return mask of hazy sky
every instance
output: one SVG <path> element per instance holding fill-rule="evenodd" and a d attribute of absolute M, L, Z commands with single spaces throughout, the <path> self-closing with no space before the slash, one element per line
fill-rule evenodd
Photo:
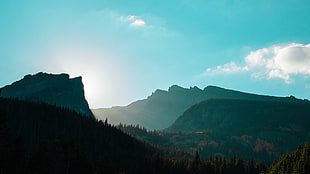
<path fill-rule="evenodd" d="M 282 96 L 294 95 L 300 98 L 310 98 L 310 0 L 174 0 L 160 1 L 130 0 L 132 1 L 108 0 L 8 0 L 0 2 L 0 87 L 4 86 L 22 78 L 25 74 L 33 74 L 40 71 L 54 73 L 68 72 L 72 77 L 82 76 L 88 101 L 92 108 L 107 107 L 114 105 L 125 105 L 135 100 L 145 98 L 158 88 L 166 89 L 175 83 L 184 87 L 196 86 L 203 88 L 209 85 L 217 85 L 221 87 L 262 94 Z"/>

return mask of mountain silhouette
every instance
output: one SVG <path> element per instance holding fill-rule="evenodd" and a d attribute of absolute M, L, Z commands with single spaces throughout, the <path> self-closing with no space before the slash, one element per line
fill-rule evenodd
<path fill-rule="evenodd" d="M 84 92 L 82 80 L 82 77 L 78 77 L 70 79 L 68 74 L 49 74 L 40 72 L 34 75 L 27 75 L 22 79 L 13 83 L 2 88 L 0 92 L 0 97 L 9 98 L 16 98 L 20 100 L 30 101 L 37 102 L 42 102 L 70 109 L 87 116 L 93 118 L 95 118 L 89 108 L 89 106 L 84 96 Z"/>
<path fill-rule="evenodd" d="M 202 90 L 197 87 L 185 88 L 176 85 L 172 85 L 167 91 L 158 89 L 150 96 L 145 99 L 137 101 L 132 103 L 127 106 L 107 108 L 95 109 L 92 110 L 97 119 L 104 119 L 108 118 L 109 122 L 113 124 L 123 123 L 128 124 L 138 124 L 143 126 L 148 129 L 162 129 L 166 128 L 172 124 L 182 113 L 191 106 L 205 100 L 212 98 L 221 98 L 242 99 L 253 100 L 268 101 L 303 102 L 303 100 L 296 99 L 295 97 L 276 97 L 259 95 L 246 93 L 233 90 L 230 90 L 214 86 L 208 86 Z"/>

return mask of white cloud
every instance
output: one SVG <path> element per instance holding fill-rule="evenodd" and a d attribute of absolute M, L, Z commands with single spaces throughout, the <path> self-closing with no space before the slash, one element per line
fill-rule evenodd
<path fill-rule="evenodd" d="M 121 32 L 122 36 L 126 35 L 130 38 L 136 39 L 134 40 L 140 42 L 132 35 L 137 33 L 139 37 L 142 37 L 155 40 L 160 39 L 171 39 L 180 38 L 181 35 L 182 34 L 174 30 L 172 30 L 167 27 L 167 23 L 165 19 L 151 14 L 138 15 L 136 14 L 125 14 L 118 11 L 113 10 L 109 9 L 105 9 L 97 11 L 91 11 L 87 13 L 87 18 L 83 20 L 92 22 L 96 20 L 96 27 L 102 27 L 104 31 L 108 30 L 107 34 L 112 31 Z"/>
<path fill-rule="evenodd" d="M 145 21 L 141 20 L 142 19 L 138 19 L 136 20 L 129 25 L 134 26 L 144 26 L 146 24 Z"/>
<path fill-rule="evenodd" d="M 247 66 L 241 67 L 243 66 L 238 66 L 235 62 L 231 62 L 223 65 L 220 65 L 214 68 L 209 68 L 202 74 L 207 75 L 210 73 L 235 73 L 244 71 L 248 71 L 249 70 Z"/>
<path fill-rule="evenodd" d="M 277 78 L 283 79 L 287 83 L 292 83 L 292 75 L 298 75 L 296 74 L 306 75 L 310 75 L 310 44 L 304 45 L 302 44 L 292 43 L 287 45 L 281 46 L 272 46 L 268 48 L 258 49 L 260 50 L 253 51 L 245 58 L 245 62 L 246 62 L 250 69 L 256 69 L 261 72 L 265 72 L 268 79 Z"/>
<path fill-rule="evenodd" d="M 245 58 L 245 66 L 239 66 L 233 62 L 226 64 L 218 66 L 215 68 L 209 68 L 203 73 L 205 74 L 208 72 L 225 72 L 232 73 L 245 71 L 249 71 L 252 73 L 252 77 L 262 79 L 272 79 L 276 78 L 283 79 L 287 83 L 293 83 L 292 75 L 302 75 L 306 77 L 310 75 L 310 44 L 305 44 L 292 43 L 285 45 L 277 45 L 266 48 L 259 49 L 255 51 L 250 52 Z"/>

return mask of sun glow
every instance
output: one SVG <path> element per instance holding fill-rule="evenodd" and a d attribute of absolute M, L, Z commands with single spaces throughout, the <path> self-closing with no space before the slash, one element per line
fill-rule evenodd
<path fill-rule="evenodd" d="M 84 95 L 87 100 L 90 107 L 91 108 L 99 107 L 103 105 L 102 100 L 107 97 L 103 95 L 107 93 L 106 92 L 105 85 L 110 84 L 107 76 L 110 70 L 107 66 L 109 65 L 111 66 L 109 62 L 105 59 L 107 55 L 102 52 L 92 48 L 86 46 L 81 45 L 79 46 L 62 48 L 57 49 L 51 54 L 52 58 L 52 61 L 47 63 L 45 61 L 45 71 L 53 73 L 68 73 L 70 76 L 70 78 L 81 76 L 84 89 Z"/>
<path fill-rule="evenodd" d="M 40 71 L 59 74 L 60 73 L 67 73 L 72 78 L 81 76 L 84 87 L 84 95 L 88 102 L 90 108 L 98 108 L 115 106 L 128 104 L 128 96 L 132 95 L 128 91 L 132 82 L 128 73 L 125 74 L 127 68 L 125 62 L 119 62 L 118 60 L 121 55 L 113 53 L 103 48 L 98 48 L 92 44 L 80 43 L 76 43 L 74 44 L 67 44 L 54 47 L 49 54 L 49 59 L 43 60 L 40 67 L 44 67 L 44 69 L 40 68 Z"/>
<path fill-rule="evenodd" d="M 80 76 L 82 77 L 82 81 L 84 88 L 84 95 L 89 104 L 90 108 L 96 108 L 101 106 L 102 108 L 102 100 L 106 98 L 106 94 L 107 92 L 105 84 L 111 84 L 107 82 L 110 80 L 108 79 L 103 74 L 101 70 L 101 72 L 97 70 L 95 66 L 92 66 L 92 68 L 86 69 L 75 69 L 75 68 L 68 72 L 71 76 L 71 74 L 75 77 Z"/>
<path fill-rule="evenodd" d="M 98 77 L 98 73 L 97 75 L 92 72 L 86 72 L 82 74 L 82 79 L 84 86 L 85 97 L 91 107 L 94 107 L 96 103 L 100 103 L 100 100 L 105 97 L 103 95 L 105 92 L 104 86 L 102 84 L 103 79 L 99 79 Z"/>

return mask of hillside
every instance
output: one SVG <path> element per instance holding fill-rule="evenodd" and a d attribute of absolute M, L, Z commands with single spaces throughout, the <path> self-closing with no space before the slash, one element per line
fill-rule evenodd
<path fill-rule="evenodd" d="M 86 117 L 70 110 L 56 107 L 42 103 L 36 103 L 0 98 L 0 118 L 1 128 L 0 133 L 1 137 L 0 146 L 1 160 L 7 161 L 10 173 L 92 173 L 95 171 L 102 173 L 120 173 L 114 170 L 136 171 L 134 166 L 147 159 L 149 154 L 155 151 L 153 148 L 125 134 L 119 130 L 107 124 Z M 3 159 L 5 153 L 8 153 L 7 159 Z"/>
<path fill-rule="evenodd" d="M 122 173 L 131 174 L 156 174 L 161 173 L 166 174 L 197 174 L 212 173 L 227 174 L 233 171 L 242 174 L 258 174 L 266 170 L 264 163 L 251 160 L 247 161 L 234 157 L 229 159 L 217 157 L 206 160 L 200 159 L 198 152 L 196 154 L 194 159 L 182 158 L 173 158 L 165 156 L 157 149 L 132 137 L 129 136 L 107 123 L 100 122 L 86 117 L 70 110 L 49 105 L 42 103 L 36 103 L 0 98 L 0 170 L 2 174 L 13 173 L 35 173 L 58 174 L 91 174 L 95 173 L 102 174 L 118 174 Z"/>
<path fill-rule="evenodd" d="M 191 107 L 180 116 L 169 128 L 165 129 L 167 136 L 174 135 L 174 139 L 171 143 L 175 143 L 176 147 L 185 149 L 198 147 L 205 156 L 216 154 L 220 154 L 230 156 L 235 152 L 238 154 L 243 154 L 245 158 L 250 158 L 261 159 L 270 162 L 277 158 L 281 155 L 289 152 L 293 150 L 299 145 L 310 140 L 310 103 L 306 101 L 304 102 L 290 102 L 268 101 L 242 100 L 236 99 L 209 99 Z"/>
<path fill-rule="evenodd" d="M 179 117 L 167 130 L 174 131 L 198 131 L 202 130 L 217 131 L 223 130 L 221 132 L 234 133 L 253 132 L 265 130 L 273 130 L 292 129 L 298 131 L 310 130 L 308 126 L 310 119 L 310 102 L 299 103 L 289 102 L 260 101 L 250 100 L 227 99 L 210 99 L 192 106 Z"/>
<path fill-rule="evenodd" d="M 281 158 L 275 161 L 270 167 L 268 171 L 268 174 L 280 174 L 287 173 L 302 174 L 306 174 L 310 173 L 310 143 L 305 143 L 304 146 L 298 146 L 298 148 L 294 152 L 281 156 Z"/>
<path fill-rule="evenodd" d="M 27 75 L 22 79 L 4 87 L 0 91 L 0 97 L 9 98 L 16 98 L 20 100 L 30 101 L 37 102 L 42 102 L 70 109 L 89 117 L 94 118 L 93 114 L 90 110 L 87 102 L 84 96 L 84 92 L 82 80 L 82 77 L 78 77 L 70 79 L 68 74 L 49 74 L 41 72 L 33 75 Z"/>

